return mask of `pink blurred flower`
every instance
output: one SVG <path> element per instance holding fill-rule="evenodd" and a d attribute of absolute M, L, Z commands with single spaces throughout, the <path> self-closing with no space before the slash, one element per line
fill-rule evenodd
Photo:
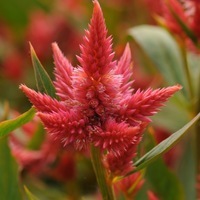
<path fill-rule="evenodd" d="M 62 142 L 64 146 L 72 144 L 75 149 L 81 150 L 91 144 L 101 149 L 103 160 L 108 169 L 115 174 L 121 174 L 126 172 L 132 167 L 132 160 L 136 153 L 137 146 L 141 139 L 143 131 L 150 121 L 149 117 L 155 114 L 167 99 L 182 87 L 178 85 L 161 89 L 148 89 L 144 91 L 139 90 L 135 91 L 132 87 L 133 80 L 131 80 L 132 72 L 130 67 L 131 61 L 131 54 L 129 45 L 127 45 L 123 54 L 117 63 L 114 59 L 114 53 L 112 50 L 112 40 L 110 36 L 108 38 L 104 18 L 99 3 L 95 0 L 93 15 L 89 27 L 83 40 L 83 44 L 80 46 L 81 54 L 78 58 L 80 65 L 75 68 L 71 64 L 63 55 L 55 43 L 53 45 L 55 68 L 55 79 L 54 84 L 60 100 L 56 100 L 45 94 L 42 94 L 22 85 L 20 87 L 38 111 L 38 115 L 49 133 L 53 138 Z"/>

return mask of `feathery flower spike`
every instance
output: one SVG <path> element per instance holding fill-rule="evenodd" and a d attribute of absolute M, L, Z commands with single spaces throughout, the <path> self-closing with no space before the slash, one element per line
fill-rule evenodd
<path fill-rule="evenodd" d="M 114 60 L 114 53 L 112 49 L 112 40 L 110 36 L 107 36 L 107 31 L 101 8 L 97 0 L 93 0 L 94 8 L 92 18 L 88 30 L 86 30 L 82 46 L 80 44 L 81 54 L 77 57 L 81 65 L 75 67 L 67 60 L 59 49 L 56 43 L 52 44 L 53 49 L 55 69 L 55 79 L 54 84 L 59 100 L 54 99 L 47 95 L 36 92 L 22 84 L 20 87 L 38 111 L 38 115 L 42 121 L 48 132 L 54 138 L 62 142 L 64 146 L 71 144 L 76 149 L 80 150 L 87 147 L 91 143 L 102 150 L 102 158 L 104 163 L 110 171 L 116 174 L 122 174 L 132 167 L 132 160 L 136 153 L 137 146 L 142 137 L 142 132 L 151 120 L 147 117 L 154 115 L 167 100 L 171 96 L 182 87 L 178 85 L 158 90 L 149 89 L 145 91 L 135 91 L 131 88 L 133 81 L 131 78 L 132 73 L 131 66 L 131 54 L 129 45 L 127 45 L 123 54 L 118 62 Z"/>

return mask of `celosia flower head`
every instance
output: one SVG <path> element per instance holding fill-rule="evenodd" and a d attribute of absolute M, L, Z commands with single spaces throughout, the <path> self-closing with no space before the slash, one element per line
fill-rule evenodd
<path fill-rule="evenodd" d="M 141 90 L 133 91 L 131 77 L 132 73 L 131 64 L 131 54 L 129 45 L 127 45 L 119 61 L 114 60 L 114 54 L 112 48 L 112 40 L 110 36 L 107 36 L 107 31 L 103 15 L 99 3 L 95 0 L 93 14 L 88 30 L 86 30 L 82 45 L 80 45 L 81 53 L 78 57 L 80 65 L 75 68 L 63 55 L 55 42 L 53 48 L 55 67 L 55 79 L 54 83 L 59 100 L 54 99 L 47 95 L 30 89 L 22 84 L 20 87 L 38 111 L 38 115 L 41 119 L 49 134 L 64 145 L 73 145 L 75 149 L 81 150 L 89 145 L 87 144 L 92 144 L 102 150 L 103 161 L 110 171 L 116 174 L 124 173 L 131 168 L 132 160 L 136 153 L 137 146 L 141 139 L 143 129 L 145 128 L 150 121 L 149 116 L 154 115 L 168 98 L 181 88 L 178 85 L 162 89 L 141 91 Z"/>

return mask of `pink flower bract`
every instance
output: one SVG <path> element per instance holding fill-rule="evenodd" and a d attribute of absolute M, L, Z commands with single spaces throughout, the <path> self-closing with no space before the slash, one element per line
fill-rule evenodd
<path fill-rule="evenodd" d="M 143 131 L 150 121 L 149 116 L 154 115 L 168 98 L 181 88 L 178 84 L 174 86 L 162 89 L 149 89 L 145 91 L 135 90 L 132 87 L 133 80 L 131 80 L 132 71 L 131 68 L 131 54 L 129 45 L 127 45 L 123 54 L 117 63 L 114 59 L 114 54 L 112 48 L 112 39 L 108 36 L 103 15 L 99 3 L 95 0 L 93 15 L 88 30 L 86 30 L 82 45 L 80 45 L 81 53 L 78 59 L 81 66 L 74 67 L 64 56 L 59 49 L 56 43 L 53 44 L 53 48 L 55 67 L 55 79 L 54 83 L 59 100 L 54 99 L 47 95 L 30 89 L 22 84 L 20 87 L 38 111 L 38 115 L 41 119 L 49 134 L 56 139 L 61 141 L 64 146 L 71 144 L 76 149 L 80 150 L 87 147 L 91 143 L 102 150 L 103 161 L 110 171 L 116 174 L 125 173 L 132 165 L 132 159 L 135 155 L 137 146 L 141 139 Z"/>

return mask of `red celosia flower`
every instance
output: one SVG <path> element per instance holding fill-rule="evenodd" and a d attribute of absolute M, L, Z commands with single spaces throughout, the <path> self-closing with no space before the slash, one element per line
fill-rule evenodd
<path fill-rule="evenodd" d="M 130 81 L 132 72 L 130 67 L 131 61 L 131 54 L 129 45 L 127 45 L 123 54 L 119 61 L 113 61 L 114 55 L 112 48 L 112 38 L 107 36 L 107 31 L 101 9 L 97 0 L 94 0 L 94 7 L 93 16 L 82 45 L 80 46 L 81 54 L 78 58 L 80 65 L 74 68 L 63 55 L 56 44 L 54 42 L 53 47 L 55 66 L 55 80 L 54 84 L 60 100 L 56 100 L 45 94 L 40 93 L 30 89 L 24 85 L 19 86 L 38 110 L 38 115 L 41 119 L 48 132 L 56 139 L 61 141 L 65 145 L 71 144 L 77 149 L 81 149 L 92 143 L 95 146 L 101 149 L 104 162 L 111 172 L 117 174 L 124 173 L 130 168 L 132 160 L 136 153 L 137 144 L 140 142 L 143 130 L 151 120 L 147 117 L 154 115 L 168 98 L 182 87 L 178 85 L 162 89 L 141 91 L 139 90 L 135 91 L 131 88 L 133 81 Z"/>

